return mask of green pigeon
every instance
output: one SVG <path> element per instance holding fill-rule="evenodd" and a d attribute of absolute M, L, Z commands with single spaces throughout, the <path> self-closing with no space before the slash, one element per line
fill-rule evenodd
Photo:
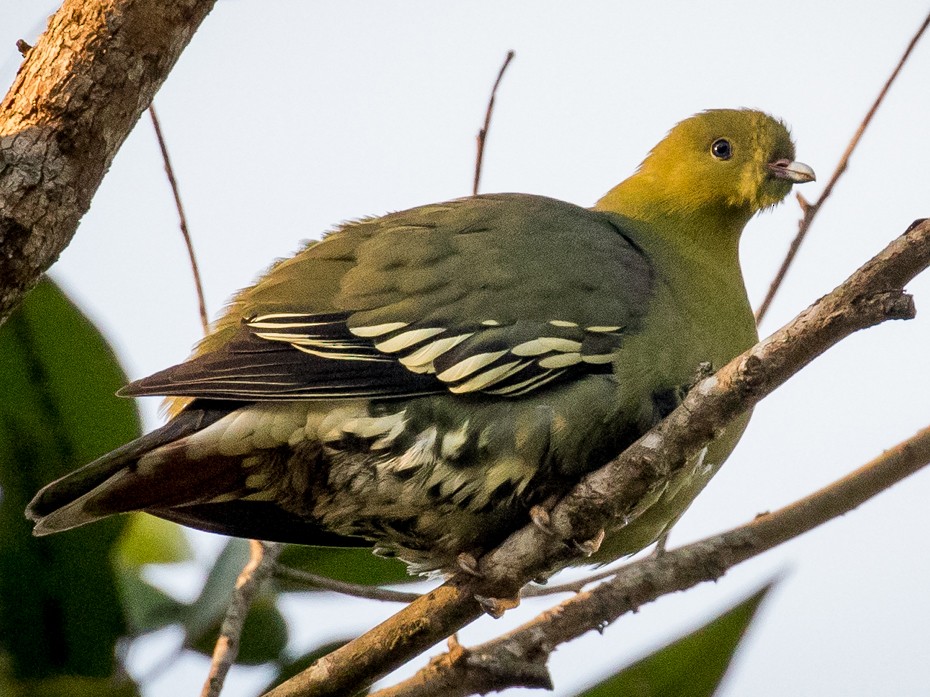
<path fill-rule="evenodd" d="M 759 111 L 723 109 L 703 112 L 681 122 L 650 152 L 637 171 L 589 208 L 541 196 L 511 193 L 474 196 L 345 224 L 270 269 L 255 285 L 240 292 L 187 361 L 126 386 L 120 394 L 169 396 L 169 423 L 41 489 L 27 509 L 38 536 L 65 530 L 114 514 L 140 510 L 196 528 L 236 536 L 314 545 L 369 546 L 407 562 L 413 572 L 454 571 L 463 559 L 487 551 L 591 471 L 603 465 L 672 410 L 704 363 L 717 369 L 758 340 L 737 257 L 740 236 L 750 217 L 784 199 L 794 183 L 814 181 L 813 169 L 797 161 L 785 124 Z M 748 415 L 721 434 L 696 461 L 653 490 L 629 517 L 608 530 L 595 562 L 633 553 L 662 537 L 716 472 L 742 435 Z"/>

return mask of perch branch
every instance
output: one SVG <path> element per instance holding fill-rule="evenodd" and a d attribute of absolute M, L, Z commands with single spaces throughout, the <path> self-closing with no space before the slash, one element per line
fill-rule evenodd
<path fill-rule="evenodd" d="M 250 559 L 238 576 L 212 657 L 211 668 L 202 690 L 201 697 L 219 697 L 226 677 L 237 656 L 243 628 L 248 611 L 262 584 L 272 573 L 283 544 L 250 540 Z"/>

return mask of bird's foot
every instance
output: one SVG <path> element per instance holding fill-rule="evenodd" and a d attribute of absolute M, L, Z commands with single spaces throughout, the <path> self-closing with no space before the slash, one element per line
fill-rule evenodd
<path fill-rule="evenodd" d="M 660 535 L 655 544 L 655 546 L 650 555 L 650 558 L 659 559 L 666 554 L 666 546 L 670 531 L 667 530 Z"/>
<path fill-rule="evenodd" d="M 591 538 L 583 541 L 573 540 L 573 544 L 583 556 L 590 557 L 598 551 L 604 539 L 606 534 L 605 530 L 602 528 Z"/>
<path fill-rule="evenodd" d="M 476 578 L 483 578 L 484 575 L 478 570 L 478 562 L 475 556 L 467 552 L 462 552 L 455 558 L 459 569 L 467 574 Z"/>
<path fill-rule="evenodd" d="M 703 380 L 713 375 L 715 371 L 712 363 L 708 362 L 701 362 L 698 366 L 696 371 L 688 385 L 682 388 L 681 401 L 685 397 L 690 390 Z"/>
<path fill-rule="evenodd" d="M 540 531 L 549 536 L 554 536 L 554 532 L 551 526 L 551 518 L 547 509 L 541 505 L 534 505 L 529 512 L 530 518 L 532 522 Z"/>
<path fill-rule="evenodd" d="M 508 610 L 515 608 L 519 605 L 519 597 L 507 598 L 494 598 L 476 594 L 474 597 L 478 601 L 485 613 L 498 620 Z"/>

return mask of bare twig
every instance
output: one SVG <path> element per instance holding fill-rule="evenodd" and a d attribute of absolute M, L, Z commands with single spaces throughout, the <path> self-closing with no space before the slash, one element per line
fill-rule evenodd
<path fill-rule="evenodd" d="M 930 463 L 930 426 L 840 480 L 788 506 L 729 531 L 657 556 L 651 556 L 616 569 L 614 579 L 561 603 L 507 634 L 472 648 L 455 647 L 445 654 L 432 659 L 428 665 L 410 678 L 392 687 L 374 693 L 369 697 L 419 697 L 436 694 L 440 686 L 444 697 L 454 697 L 520 686 L 538 686 L 526 682 L 527 676 L 536 681 L 545 672 L 548 656 L 560 644 L 579 637 L 595 626 L 601 627 L 663 595 L 686 589 L 705 581 L 717 579 L 733 566 L 744 561 L 850 511 Z"/>
<path fill-rule="evenodd" d="M 209 332 L 209 322 L 202 282 L 180 195 L 179 188 L 173 170 L 165 140 L 163 136 L 155 108 L 153 102 L 148 109 L 162 156 L 166 173 L 174 198 L 179 218 L 180 230 L 187 249 L 199 305 L 199 312 L 204 334 Z"/>
<path fill-rule="evenodd" d="M 540 597 L 564 593 L 574 593 L 579 592 L 592 583 L 613 577 L 618 573 L 619 568 L 609 568 L 597 573 L 587 575 L 577 580 L 556 585 L 536 586 L 528 586 L 523 588 L 521 592 L 521 598 Z"/>
<path fill-rule="evenodd" d="M 550 532 L 530 523 L 478 561 L 479 577 L 459 573 L 373 629 L 316 662 L 313 666 L 268 693 L 276 697 L 302 697 L 349 694 L 374 681 L 481 615 L 485 609 L 475 597 L 512 598 L 526 582 L 572 560 L 574 547 L 566 541 L 591 538 L 612 520 L 623 518 L 652 487 L 671 476 L 727 425 L 826 350 L 854 332 L 892 318 L 913 318 L 913 300 L 902 292 L 903 286 L 930 264 L 930 221 L 918 221 L 831 293 L 817 302 L 786 326 L 722 368 L 715 375 L 698 383 L 678 409 L 606 466 L 587 476 L 550 511 Z"/>
<path fill-rule="evenodd" d="M 408 603 L 417 599 L 422 594 L 410 592 L 396 591 L 373 586 L 337 581 L 330 578 L 279 564 L 274 571 L 274 577 L 306 585 L 311 587 L 339 593 L 350 596 L 388 602 L 395 602 Z"/>
<path fill-rule="evenodd" d="M 220 635 L 215 646 L 210 671 L 201 693 L 201 697 L 219 697 L 226 675 L 237 657 L 242 630 L 250 606 L 265 579 L 272 573 L 278 556 L 283 546 L 279 543 L 273 543 L 250 540 L 250 559 L 239 576 L 222 624 Z"/>
<path fill-rule="evenodd" d="M 515 52 L 511 49 L 507 54 L 494 83 L 487 107 L 484 124 L 477 136 L 477 151 L 475 171 L 473 186 L 473 196 L 478 194 L 480 179 L 482 171 L 483 157 L 487 136 L 490 126 L 493 108 L 497 91 L 507 67 L 515 56 Z"/>
<path fill-rule="evenodd" d="M 819 198 L 813 203 L 808 202 L 801 194 L 796 195 L 802 211 L 802 217 L 798 225 L 798 231 L 791 243 L 781 266 L 775 276 L 766 295 L 756 313 L 756 323 L 760 324 L 765 316 L 810 228 L 816 214 L 831 194 L 835 185 L 847 168 L 852 154 L 895 80 L 918 42 L 930 24 L 930 13 L 922 24 L 909 43 L 906 49 L 852 138 Z"/>

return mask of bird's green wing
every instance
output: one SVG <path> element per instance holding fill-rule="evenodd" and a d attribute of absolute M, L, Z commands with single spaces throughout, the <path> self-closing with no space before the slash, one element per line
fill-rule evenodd
<path fill-rule="evenodd" d="M 625 336 L 640 329 L 652 292 L 653 274 L 649 261 L 625 234 L 617 218 L 544 197 L 507 194 L 467 198 L 349 224 L 272 269 L 255 287 L 238 296 L 218 332 L 193 359 L 128 386 L 124 394 L 151 394 L 241 400 L 401 397 L 440 392 L 518 396 L 558 381 L 609 370 Z"/>

